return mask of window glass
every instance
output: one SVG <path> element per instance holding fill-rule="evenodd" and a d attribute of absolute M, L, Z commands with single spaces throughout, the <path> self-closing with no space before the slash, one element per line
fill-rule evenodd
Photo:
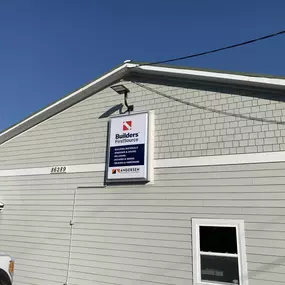
<path fill-rule="evenodd" d="M 201 255 L 201 281 L 209 281 L 223 283 L 235 284 L 239 284 L 238 261 L 238 257 L 227 257 L 213 256 Z"/>
<path fill-rule="evenodd" d="M 200 226 L 200 250 L 204 252 L 228 253 L 233 254 L 237 254 L 236 228 L 234 227 L 227 227 L 205 226 Z"/>

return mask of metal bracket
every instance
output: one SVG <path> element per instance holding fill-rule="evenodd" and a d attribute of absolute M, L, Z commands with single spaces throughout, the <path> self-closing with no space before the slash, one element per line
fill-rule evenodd
<path fill-rule="evenodd" d="M 133 111 L 134 109 L 134 105 L 128 105 L 127 98 L 128 92 L 125 92 L 124 95 L 124 103 L 127 109 L 127 113 L 128 111 L 129 113 Z"/>

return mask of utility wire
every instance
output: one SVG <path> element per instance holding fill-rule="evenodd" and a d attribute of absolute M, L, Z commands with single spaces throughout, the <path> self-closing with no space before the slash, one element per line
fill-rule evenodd
<path fill-rule="evenodd" d="M 284 30 L 282 31 L 281 31 L 264 36 L 250 40 L 235 44 L 207 51 L 199 53 L 189 55 L 181 57 L 178 57 L 166 60 L 148 63 L 144 64 L 145 63 L 139 64 L 136 66 L 153 65 L 167 63 L 192 58 L 201 56 L 218 52 L 246 45 L 254 43 L 260 41 L 275 37 L 280 35 L 285 34 L 285 30 Z"/>
<path fill-rule="evenodd" d="M 139 82 L 133 81 L 131 82 L 139 86 L 144 89 L 157 94 L 161 96 L 180 103 L 183 104 L 205 111 L 216 113 L 227 116 L 230 116 L 242 119 L 257 121 L 265 123 L 281 125 L 285 125 L 285 121 L 278 121 L 278 120 L 262 118 L 254 117 L 250 115 L 245 115 L 237 113 L 227 112 L 229 111 L 218 110 L 210 107 L 202 106 L 198 104 L 189 102 L 178 98 L 176 98 L 152 88 L 147 86 L 146 85 Z"/>
<path fill-rule="evenodd" d="M 71 265 L 71 259 L 72 247 L 73 229 L 74 221 L 75 211 L 76 199 L 77 193 L 77 189 L 75 189 L 74 192 L 73 200 L 72 213 L 70 223 L 69 222 L 70 228 L 69 246 L 68 258 L 67 271 L 66 278 L 66 282 L 62 285 L 68 285 L 70 269 Z"/>

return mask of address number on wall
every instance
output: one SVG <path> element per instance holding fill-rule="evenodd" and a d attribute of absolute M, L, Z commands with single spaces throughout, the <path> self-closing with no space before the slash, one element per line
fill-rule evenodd
<path fill-rule="evenodd" d="M 51 174 L 55 174 L 66 173 L 67 167 L 63 166 L 61 167 L 52 167 L 50 172 Z"/>

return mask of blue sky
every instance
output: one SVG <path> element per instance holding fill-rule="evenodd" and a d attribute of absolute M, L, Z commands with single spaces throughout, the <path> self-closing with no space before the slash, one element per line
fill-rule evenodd
<path fill-rule="evenodd" d="M 215 1 L 209 0 L 146 0 L 142 1 L 126 0 L 0 0 L 0 131 L 8 127 L 41 108 L 54 101 L 128 59 L 139 61 L 156 61 L 203 51 L 246 40 L 285 29 L 284 15 L 285 1 L 245 0 L 234 1 L 224 0 Z M 284 59 L 285 35 L 269 40 L 232 50 L 188 60 L 176 62 L 177 65 L 277 75 L 285 75 Z"/>

